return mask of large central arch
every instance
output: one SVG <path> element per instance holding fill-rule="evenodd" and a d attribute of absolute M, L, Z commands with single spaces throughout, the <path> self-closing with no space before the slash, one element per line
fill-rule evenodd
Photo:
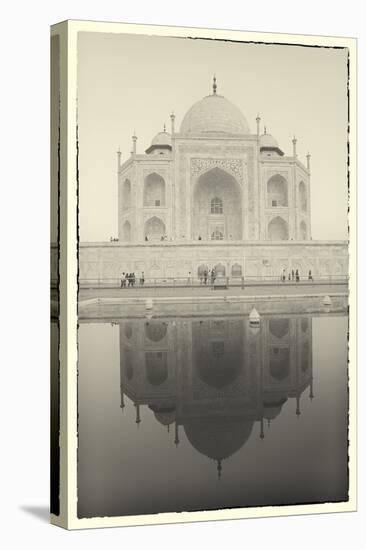
<path fill-rule="evenodd" d="M 238 240 L 242 238 L 242 207 L 241 190 L 240 186 L 234 177 L 220 168 L 215 167 L 200 176 L 195 185 L 193 192 L 192 217 L 192 239 L 216 240 L 219 236 L 226 240 Z"/>

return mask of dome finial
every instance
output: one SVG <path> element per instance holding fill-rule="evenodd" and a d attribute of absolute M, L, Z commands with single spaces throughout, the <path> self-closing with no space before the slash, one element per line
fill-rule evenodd
<path fill-rule="evenodd" d="M 217 461 L 217 468 L 218 478 L 220 481 L 221 477 L 222 467 L 221 461 L 219 458 Z"/>
<path fill-rule="evenodd" d="M 216 76 L 214 73 L 213 80 L 213 95 L 216 95 L 217 87 L 216 80 Z"/>
<path fill-rule="evenodd" d="M 267 128 L 268 127 L 264 126 L 264 134 L 268 133 L 267 132 Z"/>
<path fill-rule="evenodd" d="M 166 132 L 166 124 L 164 122 L 163 130 L 165 134 Z"/>

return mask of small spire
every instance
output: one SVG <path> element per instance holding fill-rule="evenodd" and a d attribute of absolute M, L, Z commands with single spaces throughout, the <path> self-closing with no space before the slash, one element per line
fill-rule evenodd
<path fill-rule="evenodd" d="M 164 125 L 163 130 L 165 134 L 166 132 L 166 125 L 164 122 Z"/>
<path fill-rule="evenodd" d="M 175 115 L 173 110 L 170 116 L 171 122 L 171 134 L 174 135 L 175 131 L 174 125 L 175 119 Z"/>
<path fill-rule="evenodd" d="M 267 132 L 267 129 L 265 125 L 264 127 L 264 134 L 268 133 Z"/>
<path fill-rule="evenodd" d="M 213 95 L 216 95 L 217 87 L 216 80 L 216 76 L 214 73 L 213 82 Z"/>
<path fill-rule="evenodd" d="M 260 425 L 261 429 L 260 434 L 260 439 L 263 440 L 264 438 L 264 429 L 263 422 L 263 418 L 262 416 Z"/>

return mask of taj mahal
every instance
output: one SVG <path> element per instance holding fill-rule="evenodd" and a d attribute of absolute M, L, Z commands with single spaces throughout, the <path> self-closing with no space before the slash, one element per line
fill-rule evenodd
<path fill-rule="evenodd" d="M 174 113 L 170 115 L 170 133 L 165 127 L 153 137 L 151 144 L 144 153 L 137 153 L 137 135 L 132 136 L 132 150 L 128 158 L 122 162 L 122 151 L 117 151 L 118 205 L 118 240 L 108 243 L 80 243 L 80 279 L 118 279 L 122 271 L 144 272 L 146 278 L 186 277 L 188 272 L 195 278 L 205 269 L 212 267 L 226 277 L 276 277 L 284 270 L 298 269 L 304 276 L 310 269 L 315 277 L 328 276 L 346 276 L 348 261 L 347 243 L 343 241 L 314 241 L 311 235 L 310 166 L 311 156 L 307 155 L 305 164 L 297 157 L 297 139 L 293 138 L 291 155 L 286 155 L 277 141 L 262 125 L 260 115 L 256 119 L 256 128 L 254 134 L 241 110 L 218 92 L 218 85 L 214 76 L 211 94 L 193 104 L 183 118 L 178 131 Z"/>

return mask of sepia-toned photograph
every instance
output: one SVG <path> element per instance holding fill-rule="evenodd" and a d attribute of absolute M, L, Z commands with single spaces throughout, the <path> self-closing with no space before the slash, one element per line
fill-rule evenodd
<path fill-rule="evenodd" d="M 349 94 L 349 48 L 313 45 L 272 40 L 226 39 L 156 34 L 152 32 L 77 32 L 77 128 L 76 132 L 78 257 L 77 404 L 77 518 L 82 519 L 235 509 L 349 502 Z"/>

